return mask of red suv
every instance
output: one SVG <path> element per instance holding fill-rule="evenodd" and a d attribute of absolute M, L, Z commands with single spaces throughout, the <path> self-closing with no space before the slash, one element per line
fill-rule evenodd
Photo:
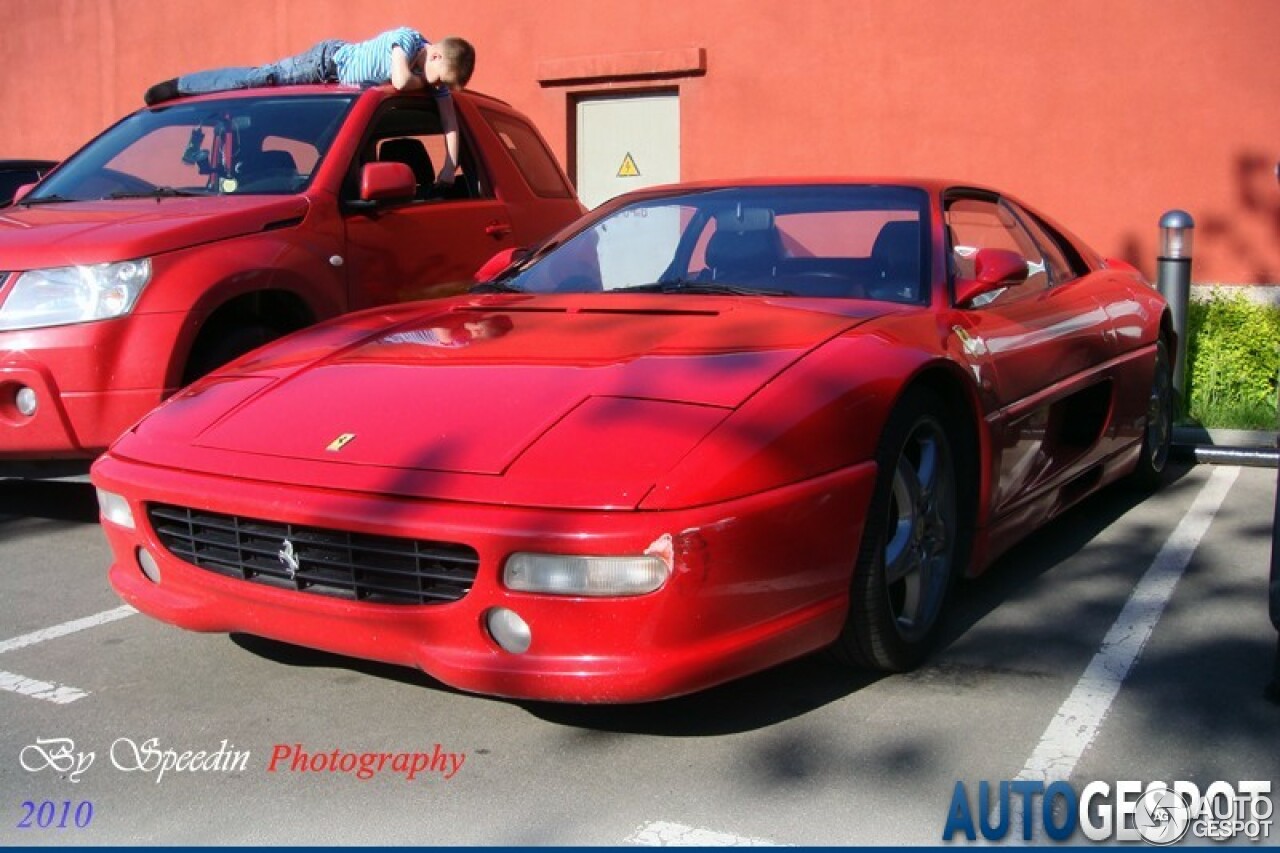
<path fill-rule="evenodd" d="M 0 215 L 0 474 L 30 472 L 32 462 L 90 459 L 144 413 L 192 379 L 272 338 L 346 311 L 458 292 L 485 261 L 500 250 L 533 244 L 583 213 L 571 185 L 536 129 L 519 113 L 499 100 L 470 92 L 454 95 L 462 144 L 459 177 L 450 188 L 435 185 L 433 163 L 443 159 L 443 139 L 435 99 L 379 87 L 370 89 L 318 86 L 252 90 L 176 100 L 134 113 L 106 130 Z"/>

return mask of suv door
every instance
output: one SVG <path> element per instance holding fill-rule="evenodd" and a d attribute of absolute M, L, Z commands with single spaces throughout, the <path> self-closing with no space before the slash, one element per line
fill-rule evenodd
<path fill-rule="evenodd" d="M 432 192 L 435 170 L 443 158 L 444 145 L 438 110 L 432 97 L 390 99 L 379 111 L 350 167 L 343 191 L 343 203 L 351 309 L 449 295 L 470 286 L 474 272 L 496 252 L 515 245 L 510 217 L 504 203 L 495 197 L 492 186 L 472 146 L 466 127 L 460 127 L 460 168 L 454 187 L 445 193 Z M 375 160 L 393 160 L 408 164 L 418 178 L 418 194 L 414 200 L 370 207 L 358 201 L 360 167 Z"/>

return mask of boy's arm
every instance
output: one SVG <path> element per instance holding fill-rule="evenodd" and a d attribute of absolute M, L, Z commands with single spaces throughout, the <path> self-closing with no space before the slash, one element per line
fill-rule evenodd
<path fill-rule="evenodd" d="M 426 85 L 423 77 L 412 70 L 410 60 L 405 51 L 399 44 L 391 46 L 391 83 L 397 90 L 404 91 L 419 89 Z"/>
<path fill-rule="evenodd" d="M 437 180 L 442 183 L 450 184 L 454 182 L 459 156 L 459 141 L 458 128 L 455 107 L 452 96 L 444 96 L 436 99 L 440 114 L 445 141 L 446 153 L 445 163 L 440 168 Z"/>

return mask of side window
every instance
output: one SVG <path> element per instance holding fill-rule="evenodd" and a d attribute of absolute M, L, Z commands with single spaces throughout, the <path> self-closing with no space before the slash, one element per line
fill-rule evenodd
<path fill-rule="evenodd" d="M 1085 274 L 1089 271 L 1088 265 L 1080 258 L 1068 240 L 1033 215 L 1021 208 L 1015 208 L 1023 222 L 1028 228 L 1043 251 L 1051 280 L 1051 286 L 1066 283 Z"/>
<path fill-rule="evenodd" d="M 552 155 L 539 135 L 532 127 L 517 118 L 490 110 L 480 109 L 481 114 L 501 141 L 534 194 L 546 198 L 573 198 L 573 190 L 566 182 Z"/>
<path fill-rule="evenodd" d="M 436 200 L 479 197 L 482 182 L 477 173 L 476 162 L 468 147 L 465 133 L 459 132 L 459 162 L 453 187 L 446 189 L 436 187 L 436 176 L 445 160 L 446 148 L 439 115 L 433 98 L 421 98 L 410 102 L 395 102 L 375 119 L 357 158 L 349 171 L 343 196 L 354 199 L 358 194 L 361 167 L 370 162 L 400 162 L 410 167 L 417 185 L 416 200 Z"/>
<path fill-rule="evenodd" d="M 972 278 L 974 259 L 979 250 L 989 248 L 1008 250 L 1020 254 L 1027 262 L 1029 276 L 1025 283 L 986 294 L 974 302 L 975 307 L 989 304 L 1010 302 L 1034 296 L 1049 286 L 1050 282 L 1046 261 L 1037 244 L 1009 207 L 1000 201 L 974 198 L 958 198 L 950 201 L 947 207 L 946 219 L 951 242 L 951 273 L 954 278 Z"/>

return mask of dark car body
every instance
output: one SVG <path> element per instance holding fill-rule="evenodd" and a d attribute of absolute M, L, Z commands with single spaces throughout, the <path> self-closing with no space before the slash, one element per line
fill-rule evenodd
<path fill-rule="evenodd" d="M 57 165 L 57 161 L 33 159 L 0 159 L 0 207 L 9 204 L 21 187 L 37 182 Z"/>

